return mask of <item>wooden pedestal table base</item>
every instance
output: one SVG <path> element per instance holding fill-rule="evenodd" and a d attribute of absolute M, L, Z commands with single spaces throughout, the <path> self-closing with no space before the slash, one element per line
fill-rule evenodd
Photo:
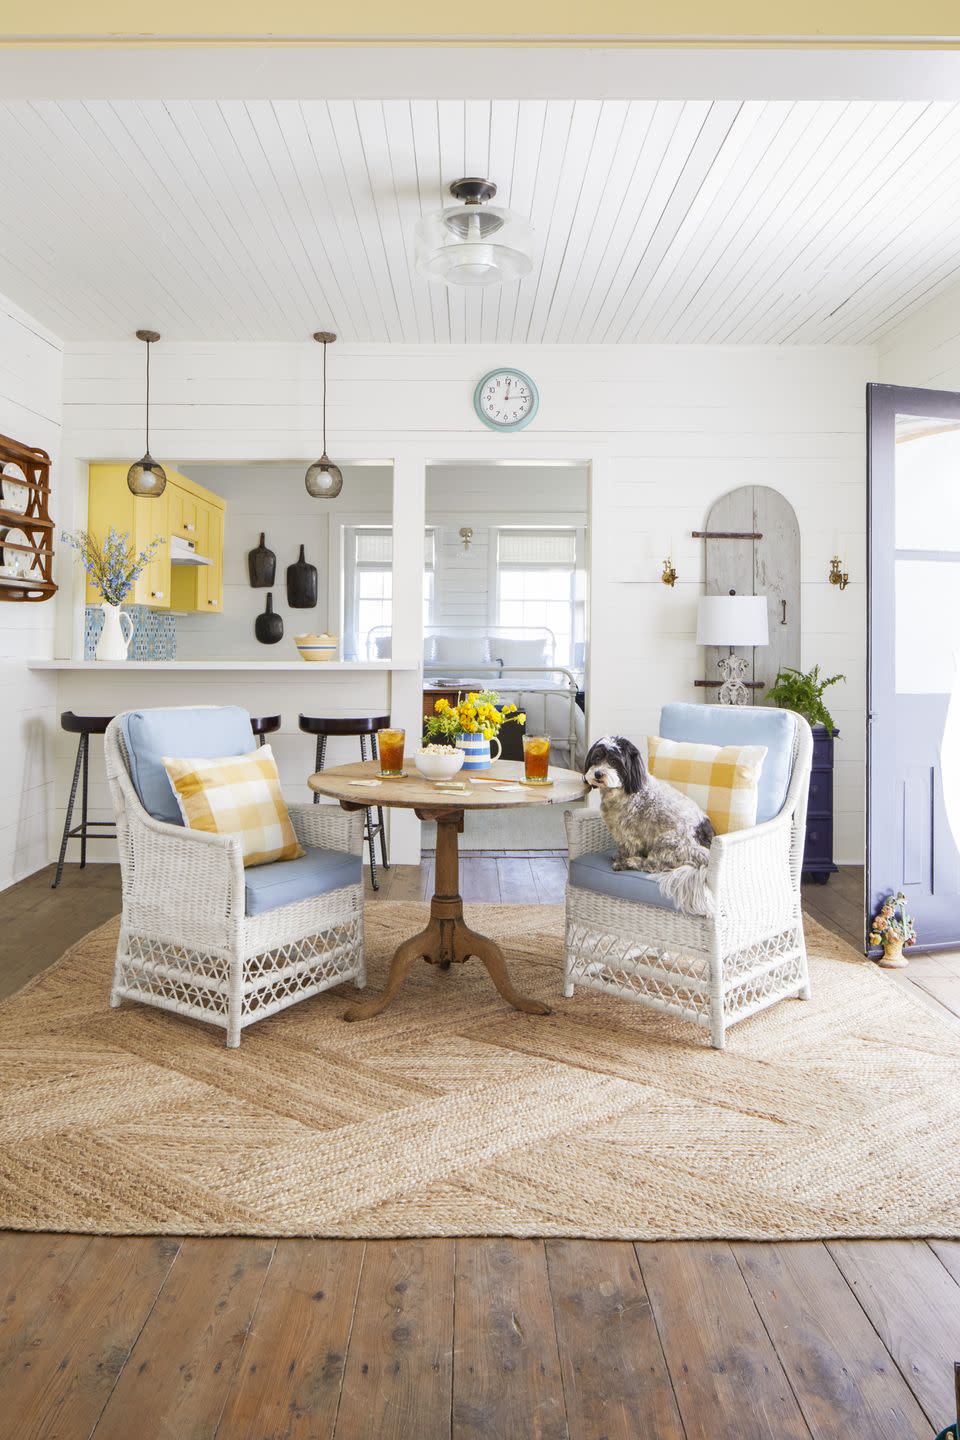
<path fill-rule="evenodd" d="M 548 1005 L 519 993 L 511 982 L 502 950 L 493 940 L 472 930 L 464 921 L 462 899 L 459 893 L 459 856 L 458 837 L 463 831 L 464 814 L 462 810 L 418 808 L 415 812 L 421 821 L 436 821 L 437 829 L 435 892 L 432 899 L 430 919 L 425 929 L 400 945 L 393 956 L 386 985 L 380 994 L 355 1004 L 345 1011 L 343 1018 L 348 1021 L 368 1019 L 382 1012 L 394 999 L 418 958 L 448 970 L 452 963 L 462 963 L 474 955 L 485 966 L 497 990 L 509 1004 L 526 1013 L 544 1015 L 551 1013 Z"/>
<path fill-rule="evenodd" d="M 380 1013 L 393 1001 L 417 960 L 421 959 L 446 969 L 475 955 L 483 963 L 502 998 L 519 1010 L 533 1014 L 549 1014 L 549 1006 L 517 992 L 510 979 L 502 950 L 493 940 L 470 929 L 464 921 L 459 885 L 458 836 L 463 832 L 465 812 L 475 810 L 506 810 L 545 805 L 565 805 L 582 799 L 587 791 L 581 773 L 551 766 L 549 786 L 525 786 L 518 783 L 524 776 L 523 763 L 501 760 L 485 771 L 483 783 L 461 773 L 457 780 L 465 787 L 455 792 L 436 785 L 417 774 L 414 757 L 404 757 L 405 778 L 379 776 L 378 761 L 362 761 L 317 772 L 308 779 L 312 790 L 336 800 L 347 810 L 359 810 L 373 805 L 413 810 L 420 820 L 434 821 L 437 827 L 435 892 L 426 929 L 400 945 L 393 956 L 386 985 L 381 993 L 351 1005 L 343 1017 L 348 1020 L 367 1019 Z"/>

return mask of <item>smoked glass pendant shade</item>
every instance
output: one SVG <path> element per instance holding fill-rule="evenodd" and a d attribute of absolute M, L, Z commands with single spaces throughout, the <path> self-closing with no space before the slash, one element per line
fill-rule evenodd
<path fill-rule="evenodd" d="M 161 338 L 159 333 L 151 330 L 137 330 L 135 336 L 145 344 L 146 357 L 145 410 L 145 452 L 142 459 L 130 466 L 127 477 L 128 490 L 136 497 L 155 498 L 163 493 L 168 480 L 163 467 L 151 457 L 149 449 L 150 429 L 150 346 Z"/>
<path fill-rule="evenodd" d="M 128 488 L 135 496 L 157 498 L 163 491 L 168 480 L 162 466 L 146 453 L 141 460 L 130 466 L 127 477 Z"/>
<path fill-rule="evenodd" d="M 334 499 L 342 492 L 343 478 L 340 468 L 330 460 L 326 452 L 326 361 L 328 345 L 335 342 L 338 336 L 332 332 L 316 332 L 312 338 L 323 346 L 323 396 L 322 405 L 323 451 L 320 459 L 309 466 L 305 476 L 305 487 L 309 495 L 314 498 Z"/>
<path fill-rule="evenodd" d="M 315 498 L 334 498 L 341 493 L 343 482 L 342 472 L 339 467 L 324 454 L 319 460 L 310 465 L 305 475 L 305 485 L 308 493 Z"/>

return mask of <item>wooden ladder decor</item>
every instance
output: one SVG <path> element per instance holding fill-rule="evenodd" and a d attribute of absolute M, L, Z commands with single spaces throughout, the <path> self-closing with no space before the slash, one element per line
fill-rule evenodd
<path fill-rule="evenodd" d="M 50 457 L 45 451 L 26 445 L 0 434 L 0 601 L 41 602 L 53 597 L 57 589 L 52 577 L 54 523 L 49 514 L 50 476 Z M 11 507 L 13 494 L 22 492 L 28 491 L 23 512 Z M 7 537 L 18 530 L 23 538 L 11 540 Z"/>

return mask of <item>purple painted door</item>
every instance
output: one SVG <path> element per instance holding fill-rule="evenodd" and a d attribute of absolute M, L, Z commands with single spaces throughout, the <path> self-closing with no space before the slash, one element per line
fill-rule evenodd
<path fill-rule="evenodd" d="M 918 949 L 960 947 L 960 394 L 873 385 L 868 386 L 868 695 L 866 903 L 868 920 L 885 894 L 902 889 L 917 923 Z"/>

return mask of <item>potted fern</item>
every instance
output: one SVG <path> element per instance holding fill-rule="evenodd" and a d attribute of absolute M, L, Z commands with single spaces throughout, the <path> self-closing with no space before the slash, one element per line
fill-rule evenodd
<path fill-rule="evenodd" d="M 782 669 L 764 699 L 767 703 L 797 712 L 811 724 L 814 743 L 802 877 L 824 885 L 838 868 L 833 859 L 833 788 L 834 742 L 839 733 L 824 699 L 825 690 L 846 678 L 842 673 L 823 678 L 818 664 L 807 672 L 789 668 Z"/>

